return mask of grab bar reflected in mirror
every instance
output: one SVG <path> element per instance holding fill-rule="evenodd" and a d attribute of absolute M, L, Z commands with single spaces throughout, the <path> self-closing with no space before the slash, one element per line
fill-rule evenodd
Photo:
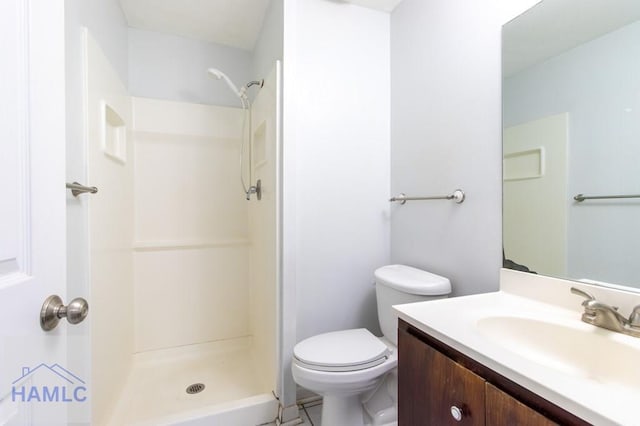
<path fill-rule="evenodd" d="M 578 202 L 581 202 L 585 200 L 596 199 L 621 199 L 640 198 L 640 195 L 614 195 L 592 196 L 587 196 L 583 194 L 579 194 L 575 196 L 574 195 L 573 199 Z"/>

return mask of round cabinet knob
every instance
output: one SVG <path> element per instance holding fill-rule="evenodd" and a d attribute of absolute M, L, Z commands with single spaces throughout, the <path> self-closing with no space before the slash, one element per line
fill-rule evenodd
<path fill-rule="evenodd" d="M 451 406 L 450 409 L 451 414 L 454 419 L 459 422 L 462 421 L 463 415 L 463 410 L 460 408 L 456 406 Z"/>

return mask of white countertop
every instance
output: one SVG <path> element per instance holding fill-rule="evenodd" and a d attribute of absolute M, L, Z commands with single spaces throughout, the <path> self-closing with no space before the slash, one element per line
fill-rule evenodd
<path fill-rule="evenodd" d="M 573 285 L 594 293 L 603 302 L 620 306 L 620 312 L 626 315 L 628 307 L 635 303 L 640 303 L 640 295 L 623 291 L 595 288 L 586 284 L 535 276 L 503 270 L 501 280 L 501 291 L 490 293 L 394 306 L 399 318 L 491 369 L 548 400 L 558 406 L 595 425 L 640 425 L 640 415 L 635 409 L 640 400 L 640 382 L 636 383 L 637 372 L 629 384 L 603 383 L 599 380 L 584 374 L 575 374 L 569 369 L 565 369 L 518 354 L 514 343 L 507 341 L 498 342 L 478 328 L 478 322 L 486 318 L 504 317 L 511 318 L 533 318 L 568 326 L 582 333 L 593 333 L 598 335 L 598 347 L 583 347 L 583 351 L 597 351 L 596 356 L 601 356 L 603 363 L 616 363 L 616 351 L 608 351 L 608 341 L 614 346 L 624 344 L 640 350 L 640 339 L 598 328 L 580 321 L 582 308 L 580 297 L 570 294 L 569 288 Z M 640 368 L 639 363 L 620 367 L 636 370 Z"/>

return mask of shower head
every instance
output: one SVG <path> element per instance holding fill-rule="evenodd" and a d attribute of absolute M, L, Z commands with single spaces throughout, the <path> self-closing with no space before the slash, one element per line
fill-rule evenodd
<path fill-rule="evenodd" d="M 237 88 L 227 75 L 223 72 L 217 69 L 213 68 L 209 68 L 207 71 L 209 75 L 214 77 L 219 80 L 221 79 L 225 81 L 230 88 L 236 95 L 242 99 L 244 99 L 245 95 L 242 91 L 238 90 Z"/>

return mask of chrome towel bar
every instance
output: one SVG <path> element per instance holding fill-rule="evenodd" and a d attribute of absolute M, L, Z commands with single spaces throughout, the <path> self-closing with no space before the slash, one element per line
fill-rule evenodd
<path fill-rule="evenodd" d="M 70 183 L 66 182 L 66 188 L 71 190 L 73 196 L 76 197 L 81 194 L 86 193 L 96 193 L 98 192 L 98 188 L 94 187 L 90 187 L 82 185 L 77 182 Z"/>
<path fill-rule="evenodd" d="M 456 189 L 452 194 L 448 195 L 440 196 L 418 197 L 410 197 L 402 193 L 389 199 L 390 202 L 398 202 L 403 205 L 408 201 L 434 200 L 453 200 L 458 204 L 462 203 L 465 199 L 465 193 L 460 189 Z"/>
<path fill-rule="evenodd" d="M 640 195 L 614 195 L 592 196 L 587 196 L 583 194 L 579 194 L 575 196 L 574 195 L 573 199 L 578 202 L 583 202 L 581 201 L 592 199 L 623 199 L 636 198 L 640 198 Z"/>

